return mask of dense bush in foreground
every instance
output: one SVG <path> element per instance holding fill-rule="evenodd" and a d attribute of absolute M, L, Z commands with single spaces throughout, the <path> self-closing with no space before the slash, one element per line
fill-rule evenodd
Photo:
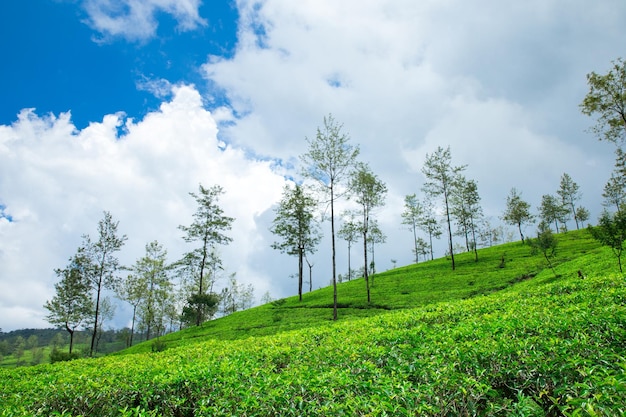
<path fill-rule="evenodd" d="M 415 415 L 479 415 L 526 416 L 625 415 L 626 409 L 626 287 L 622 276 L 554 278 L 550 271 L 534 278 L 535 283 L 523 283 L 502 292 L 453 303 L 439 303 L 417 309 L 393 312 L 376 317 L 268 336 L 229 341 L 207 341 L 160 352 L 87 360 L 0 372 L 0 404 L 4 404 L 3 417 L 23 415 L 104 416 L 201 416 L 232 415 L 244 416 Z"/>

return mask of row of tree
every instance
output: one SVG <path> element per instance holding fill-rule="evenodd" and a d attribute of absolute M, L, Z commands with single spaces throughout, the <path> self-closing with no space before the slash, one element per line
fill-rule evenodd
<path fill-rule="evenodd" d="M 214 290 L 214 284 L 223 269 L 217 246 L 227 244 L 233 240 L 225 233 L 231 229 L 234 218 L 226 216 L 218 203 L 223 190 L 220 186 L 206 188 L 200 184 L 198 193 L 190 193 L 198 205 L 191 224 L 178 226 L 184 233 L 183 240 L 196 246 L 175 263 L 168 263 L 166 249 L 156 240 L 145 245 L 145 254 L 131 266 L 121 266 L 117 256 L 128 237 L 118 234 L 118 224 L 109 212 L 104 212 L 104 218 L 98 222 L 98 236 L 96 241 L 87 235 L 83 236 L 83 241 L 65 268 L 55 269 L 59 282 L 55 285 L 56 295 L 44 304 L 49 313 L 47 319 L 51 324 L 65 328 L 70 337 L 69 351 L 71 355 L 74 342 L 74 333 L 80 328 L 91 326 L 90 357 L 96 352 L 104 321 L 113 317 L 113 303 L 104 293 L 109 290 L 132 306 L 133 312 L 129 345 L 132 345 L 137 320 L 141 331 L 147 339 L 160 336 L 169 329 L 181 328 L 187 325 L 199 325 L 215 315 L 221 305 L 223 315 L 252 306 L 253 300 L 253 286 L 238 283 L 233 273 L 229 276 L 227 284 L 218 295 Z M 122 272 L 128 272 L 125 277 L 120 276 Z"/>
<path fill-rule="evenodd" d="M 287 186 L 277 209 L 272 231 L 283 240 L 274 243 L 273 247 L 291 255 L 297 255 L 299 260 L 298 291 L 301 300 L 303 281 L 303 260 L 310 264 L 306 255 L 314 252 L 320 238 L 319 225 L 315 213 L 321 203 L 330 208 L 334 320 L 337 316 L 335 221 L 335 202 L 342 197 L 353 198 L 359 209 L 342 213 L 342 224 L 337 234 L 348 243 L 348 280 L 353 276 L 350 256 L 352 245 L 363 238 L 363 275 L 365 279 L 368 303 L 370 299 L 369 271 L 375 271 L 373 261 L 368 269 L 368 253 L 373 254 L 374 244 L 385 239 L 372 215 L 375 209 L 383 205 L 387 187 L 365 164 L 358 162 L 359 148 L 350 144 L 348 135 L 342 131 L 342 126 L 329 115 L 313 140 L 306 139 L 310 149 L 300 158 L 304 165 L 302 173 L 304 180 L 312 180 L 313 186 L 308 188 L 303 185 L 305 181 Z M 422 187 L 425 197 L 421 202 L 415 194 L 406 195 L 402 221 L 413 232 L 415 262 L 419 261 L 419 255 L 434 257 L 433 239 L 442 236 L 442 223 L 445 227 L 452 270 L 456 268 L 454 255 L 453 234 L 464 237 L 466 251 L 473 250 L 477 261 L 479 241 L 491 245 L 502 238 L 502 229 L 493 227 L 484 219 L 476 181 L 466 178 L 463 173 L 467 166 L 453 166 L 450 148 L 438 147 L 431 155 L 427 154 L 422 172 L 427 180 Z M 581 105 L 582 113 L 590 115 L 599 115 L 598 124 L 592 129 L 600 138 L 618 144 L 616 169 L 604 190 L 605 205 L 617 207 L 617 215 L 605 211 L 600 220 L 600 226 L 612 219 L 613 225 L 619 224 L 626 182 L 626 153 L 621 149 L 626 133 L 626 69 L 623 60 L 618 59 L 607 75 L 589 74 L 587 78 L 590 90 Z M 567 230 L 567 223 L 573 219 L 578 230 L 589 219 L 590 211 L 578 204 L 582 197 L 579 187 L 568 174 L 564 173 L 555 194 L 543 194 L 537 214 L 531 212 L 529 203 L 523 200 L 520 193 L 514 187 L 506 199 L 506 208 L 501 218 L 507 224 L 517 227 L 524 242 L 523 226 L 539 221 L 539 234 L 545 237 L 553 224 L 556 233 Z M 417 235 L 418 228 L 426 233 L 428 242 Z M 434 207 L 439 207 L 443 222 L 438 220 Z M 614 240 L 624 242 L 618 235 Z M 453 221 L 458 229 L 453 231 Z"/>
<path fill-rule="evenodd" d="M 98 332 L 110 311 L 110 305 L 102 294 L 105 289 L 111 290 L 133 306 L 132 334 L 136 317 L 149 337 L 165 332 L 166 321 L 198 325 L 213 317 L 220 301 L 224 312 L 231 312 L 251 304 L 252 288 L 239 285 L 233 276 L 221 294 L 216 294 L 213 288 L 218 272 L 223 270 L 217 247 L 233 241 L 226 233 L 235 219 L 225 216 L 217 201 L 224 190 L 218 185 L 208 188 L 200 185 L 198 194 L 190 193 L 199 205 L 190 226 L 181 226 L 185 241 L 197 246 L 173 264 L 166 264 L 167 251 L 156 241 L 146 244 L 146 254 L 130 267 L 120 267 L 116 255 L 126 240 L 126 236 L 118 236 L 116 223 L 107 211 L 99 224 L 97 242 L 86 236 L 66 268 L 55 270 L 61 281 L 56 286 L 56 296 L 44 305 L 50 312 L 48 319 L 51 323 L 65 327 L 71 337 L 77 328 L 88 323 L 92 326 L 91 355 L 96 348 Z M 369 275 L 375 271 L 374 244 L 386 240 L 375 219 L 376 210 L 384 205 L 387 186 L 365 163 L 358 161 L 359 147 L 351 145 L 342 125 L 329 114 L 313 139 L 306 138 L 308 149 L 300 158 L 303 165 L 301 181 L 286 184 L 271 229 L 278 239 L 271 247 L 298 258 L 298 294 L 302 300 L 304 260 L 312 267 L 307 255 L 314 253 L 321 238 L 320 218 L 328 217 L 331 227 L 333 318 L 337 320 L 336 234 L 348 242 L 348 279 L 351 279 L 350 249 L 361 238 L 363 243 L 363 274 L 369 303 L 371 299 Z M 499 230 L 490 226 L 483 217 L 477 183 L 463 175 L 466 166 L 453 166 L 450 148 L 439 147 L 431 154 L 427 154 L 422 171 L 426 179 L 422 189 L 426 197 L 420 201 L 414 193 L 406 196 L 402 221 L 413 233 L 415 262 L 420 255 L 434 257 L 433 238 L 440 238 L 445 224 L 451 268 L 455 269 L 453 234 L 464 237 L 466 251 L 473 250 L 477 261 L 479 241 L 496 243 Z M 605 206 L 617 208 L 617 213 L 604 212 L 599 222 L 626 233 L 626 219 L 622 219 L 626 173 L 626 154 L 621 147 L 626 135 L 626 65 L 619 59 L 607 75 L 589 74 L 588 79 L 590 90 L 580 107 L 584 114 L 600 116 L 593 130 L 599 137 L 618 145 L 616 168 L 604 190 Z M 524 242 L 523 226 L 540 219 L 540 230 L 548 230 L 553 224 L 557 232 L 567 229 L 567 222 L 573 218 L 578 229 L 589 217 L 589 211 L 577 204 L 581 197 L 579 187 L 568 174 L 563 174 L 556 195 L 544 195 L 537 215 L 531 213 L 530 206 L 514 187 L 510 192 L 502 218 L 506 223 L 517 227 Z M 339 199 L 350 199 L 356 208 L 340 214 L 342 225 L 337 229 L 335 208 Z M 417 236 L 417 228 L 427 233 L 428 242 Z M 120 270 L 131 271 L 124 280 L 117 275 Z M 611 234 L 621 247 L 624 238 Z M 179 277 L 178 286 L 173 284 L 172 277 Z M 443 221 L 437 220 L 436 206 Z"/>

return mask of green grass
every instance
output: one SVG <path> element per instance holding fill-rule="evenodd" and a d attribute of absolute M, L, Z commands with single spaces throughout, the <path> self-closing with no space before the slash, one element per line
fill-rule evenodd
<path fill-rule="evenodd" d="M 339 322 L 382 314 L 393 310 L 413 308 L 444 301 L 460 300 L 503 290 L 515 284 L 532 278 L 548 267 L 542 255 L 532 255 L 529 246 L 517 241 L 506 244 L 479 250 L 479 260 L 475 262 L 473 253 L 463 253 L 455 256 L 457 268 L 452 272 L 450 260 L 443 258 L 398 268 L 375 275 L 371 282 L 371 304 L 367 305 L 367 297 L 364 279 L 356 279 L 338 285 Z M 329 286 L 303 295 L 303 301 L 299 301 L 297 296 L 247 310 L 216 320 L 163 337 L 166 346 L 174 347 L 192 340 L 196 341 L 209 339 L 230 340 L 256 336 L 266 336 L 286 331 L 329 324 L 332 319 L 333 288 Z M 554 265 L 562 264 L 587 253 L 598 253 L 603 251 L 587 230 L 561 234 Z M 148 352 L 152 350 L 152 342 L 148 341 L 117 354 Z M 585 271 L 587 267 L 582 265 L 568 273 L 576 277 L 578 269 Z"/>
<path fill-rule="evenodd" d="M 319 416 L 338 415 L 399 416 L 408 415 L 445 416 L 468 415 L 503 416 L 610 416 L 626 414 L 626 285 L 609 250 L 600 247 L 583 231 L 559 235 L 559 250 L 554 273 L 524 245 L 513 243 L 480 251 L 478 264 L 468 253 L 458 257 L 458 268 L 453 273 L 446 259 L 400 268 L 375 276 L 372 294 L 373 307 L 364 304 L 365 290 L 362 279 L 340 285 L 340 321 L 331 322 L 330 289 L 323 289 L 307 295 L 301 304 L 294 298 L 240 313 L 166 337 L 167 350 L 157 353 L 144 352 L 149 342 L 116 356 L 0 371 L 0 417 L 28 415 L 169 416 Z M 503 253 L 507 262 L 500 267 Z M 580 269 L 586 278 L 577 277 Z"/>

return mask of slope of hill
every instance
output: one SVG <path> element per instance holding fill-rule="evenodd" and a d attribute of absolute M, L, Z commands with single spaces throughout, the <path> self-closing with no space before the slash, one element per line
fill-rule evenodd
<path fill-rule="evenodd" d="M 338 284 L 339 321 L 374 316 L 394 310 L 418 307 L 440 302 L 459 300 L 503 290 L 514 284 L 530 279 L 546 268 L 547 264 L 541 255 L 533 255 L 528 245 L 514 242 L 479 250 L 478 263 L 474 259 L 473 253 L 463 253 L 455 256 L 457 267 L 455 271 L 451 271 L 450 260 L 443 258 L 398 268 L 372 276 L 371 304 L 367 304 L 365 283 L 362 278 Z M 332 286 L 303 294 L 302 303 L 296 296 L 240 312 L 191 328 L 165 336 L 161 339 L 166 346 L 173 347 L 190 340 L 216 339 L 225 340 L 273 334 L 289 330 L 328 324 L 332 318 Z M 599 244 L 584 230 L 560 235 L 557 256 L 552 262 L 557 265 L 587 253 L 599 250 Z M 151 351 L 153 341 L 148 341 L 118 353 L 125 354 Z M 584 272 L 588 266 L 580 266 Z M 576 269 L 571 274 L 578 274 Z"/>
<path fill-rule="evenodd" d="M 443 259 L 376 275 L 371 309 L 361 301 L 364 290 L 359 280 L 340 286 L 341 321 L 331 322 L 325 290 L 309 294 L 302 306 L 294 299 L 255 310 L 168 337 L 166 350 L 158 353 L 138 352 L 145 347 L 137 346 L 133 354 L 0 371 L 0 416 L 30 415 L 167 416 L 262 415 L 324 416 L 333 415 L 511 415 L 524 416 L 623 415 L 626 411 L 626 286 L 610 251 L 599 248 L 583 231 L 559 236 L 559 257 L 555 272 L 544 268 L 542 258 L 530 256 L 528 247 L 518 243 L 482 250 L 477 264 L 469 257 L 461 259 L 455 273 Z"/>

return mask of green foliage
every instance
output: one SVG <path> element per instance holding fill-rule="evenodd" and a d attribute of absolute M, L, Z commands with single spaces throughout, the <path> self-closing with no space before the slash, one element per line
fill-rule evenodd
<path fill-rule="evenodd" d="M 335 258 L 336 249 L 335 238 L 335 215 L 334 211 L 335 201 L 343 194 L 336 188 L 347 180 L 355 164 L 360 151 L 358 146 L 352 146 L 349 142 L 349 135 L 342 131 L 343 125 L 337 122 L 331 114 L 323 120 L 323 129 L 318 127 L 315 140 L 306 139 L 310 149 L 300 157 L 304 165 L 303 175 L 315 181 L 318 190 L 326 199 L 330 206 L 332 262 L 333 304 L 333 319 L 337 320 L 337 278 Z"/>
<path fill-rule="evenodd" d="M 61 351 L 56 348 L 53 348 L 50 353 L 50 362 L 52 363 L 68 361 L 80 358 L 81 356 L 79 353 L 75 352 L 65 352 Z"/>
<path fill-rule="evenodd" d="M 556 238 L 553 234 L 547 222 L 543 221 L 538 225 L 537 238 L 535 239 L 528 239 L 529 243 L 532 249 L 533 254 L 537 252 L 541 252 L 555 275 L 557 276 L 551 261 L 551 259 L 555 256 L 557 244 L 558 243 Z"/>
<path fill-rule="evenodd" d="M 207 318 L 212 316 L 216 313 L 220 299 L 218 295 L 214 293 L 206 293 L 202 294 L 193 294 L 188 298 L 187 303 L 183 308 L 182 315 L 182 321 L 192 326 L 196 322 L 199 314 L 203 323 Z"/>
<path fill-rule="evenodd" d="M 102 323 L 101 314 L 101 310 L 102 293 L 104 289 L 115 290 L 119 283 L 116 273 L 120 268 L 119 261 L 115 255 L 122 247 L 127 239 L 126 235 L 118 236 L 118 230 L 119 222 L 115 222 L 110 212 L 105 211 L 103 217 L 98 223 L 98 237 L 97 241 L 92 241 L 89 235 L 83 236 L 83 245 L 79 252 L 83 249 L 87 265 L 86 272 L 87 277 L 96 295 L 95 306 L 92 323 L 93 327 L 90 351 L 90 356 L 94 355 L 96 348 L 96 340 L 101 330 L 99 327 Z"/>
<path fill-rule="evenodd" d="M 623 208 L 612 215 L 609 211 L 604 210 L 599 220 L 597 227 L 589 227 L 589 230 L 594 238 L 598 240 L 603 245 L 610 247 L 618 261 L 619 269 L 622 272 L 621 256 L 625 248 L 626 234 L 626 209 Z"/>
<path fill-rule="evenodd" d="M 281 201 L 275 211 L 276 215 L 272 223 L 271 232 L 281 238 L 281 242 L 274 242 L 271 247 L 287 254 L 298 256 L 298 295 L 302 298 L 303 274 L 303 259 L 305 255 L 314 253 L 321 238 L 321 233 L 314 216 L 317 202 L 301 185 L 295 184 L 294 188 L 285 184 Z"/>
<path fill-rule="evenodd" d="M 51 324 L 65 328 L 70 335 L 69 353 L 71 354 L 73 348 L 74 336 L 74 332 L 81 326 L 87 323 L 94 310 L 94 304 L 90 292 L 91 287 L 88 278 L 89 261 L 85 254 L 83 249 L 80 247 L 76 254 L 71 258 L 68 266 L 64 269 L 58 269 L 54 271 L 61 280 L 55 284 L 56 295 L 50 300 L 46 302 L 44 306 L 49 312 L 46 320 Z"/>
<path fill-rule="evenodd" d="M 455 262 L 452 238 L 451 217 L 451 200 L 450 202 L 451 195 L 459 183 L 461 173 L 467 166 L 452 166 L 450 146 L 445 149 L 439 147 L 431 154 L 427 154 L 422 172 L 426 179 L 422 189 L 429 197 L 433 198 L 442 197 L 445 210 L 445 216 L 448 232 L 449 253 L 451 258 L 451 264 L 453 271 L 455 268 Z"/>
<path fill-rule="evenodd" d="M 582 196 L 580 192 L 579 185 L 573 181 L 569 174 L 565 173 L 561 176 L 560 187 L 557 191 L 557 193 L 561 199 L 561 203 L 565 210 L 571 210 L 571 214 L 575 221 L 577 230 L 580 228 L 578 214 L 576 207 L 576 203 L 580 200 Z"/>
<path fill-rule="evenodd" d="M 404 309 L 397 311 L 356 308 L 357 296 L 349 297 L 362 279 L 339 285 L 346 307 L 341 321 L 329 322 L 328 290 L 311 294 L 306 308 L 294 298 L 243 312 L 178 333 L 178 339 L 164 339 L 169 349 L 155 353 L 139 353 L 0 371 L 0 416 L 187 416 L 273 415 L 290 416 L 367 415 L 374 416 L 427 416 L 460 415 L 500 416 L 589 415 L 607 416 L 624 415 L 626 407 L 626 358 L 623 351 L 626 338 L 626 286 L 622 277 L 605 273 L 612 256 L 584 231 L 559 236 L 560 255 L 554 266 L 560 277 L 538 268 L 525 245 L 514 243 L 482 250 L 478 264 L 469 253 L 460 255 L 457 271 L 451 272 L 445 259 L 397 269 L 378 275 L 375 290 L 394 296 L 376 298 L 399 307 L 404 299 Z M 284 326 L 269 336 L 251 335 L 261 319 L 278 313 L 284 313 L 275 326 L 308 318 L 298 330 L 288 331 Z M 216 330 L 220 321 L 228 322 L 224 330 L 242 326 L 238 336 L 215 334 L 213 339 L 201 338 L 202 332 Z M 503 252 L 507 258 L 506 267 L 497 268 Z M 585 270 L 586 279 L 578 278 L 577 270 Z M 431 302 L 418 299 L 432 294 Z M 413 289 L 427 289 L 417 295 Z"/>
<path fill-rule="evenodd" d="M 161 352 L 167 349 L 167 344 L 160 338 L 156 338 L 151 344 L 151 348 L 152 352 Z"/>
<path fill-rule="evenodd" d="M 189 243 L 197 242 L 199 246 L 186 254 L 178 264 L 193 277 L 197 285 L 196 294 L 201 295 L 206 293 L 206 276 L 220 264 L 219 260 L 212 249 L 217 245 L 230 243 L 233 239 L 226 235 L 226 231 L 230 230 L 235 219 L 224 215 L 223 209 L 218 204 L 219 198 L 224 192 L 223 188 L 217 185 L 207 188 L 199 184 L 199 194 L 189 193 L 195 199 L 198 206 L 193 216 L 194 220 L 190 226 L 178 226 L 185 233 L 184 240 Z M 207 318 L 202 311 L 198 309 L 195 322 L 198 326 Z"/>
<path fill-rule="evenodd" d="M 506 202 L 506 208 L 502 218 L 506 223 L 517 227 L 522 241 L 524 241 L 524 237 L 522 227 L 525 223 L 530 223 L 534 220 L 534 216 L 530 212 L 530 204 L 521 198 L 521 194 L 514 188 L 512 188 Z"/>
<path fill-rule="evenodd" d="M 359 213 L 361 217 L 359 228 L 362 234 L 363 238 L 364 276 L 366 285 L 368 304 L 371 300 L 371 296 L 368 265 L 368 242 L 374 243 L 374 226 L 373 213 L 376 208 L 383 206 L 387 190 L 386 184 L 376 176 L 366 164 L 358 164 L 357 168 L 352 174 L 350 181 L 350 188 L 356 202 L 360 207 Z M 374 261 L 372 258 L 372 270 L 374 270 Z M 367 235 L 372 232 L 370 236 Z"/>
<path fill-rule="evenodd" d="M 565 231 L 569 213 L 567 209 L 555 196 L 547 194 L 542 196 L 541 204 L 539 208 L 541 221 L 549 225 L 554 223 L 556 231 L 559 234 L 559 222 L 563 227 L 563 231 Z"/>
<path fill-rule="evenodd" d="M 613 66 L 604 76 L 593 72 L 587 75 L 587 80 L 589 87 L 589 91 L 580 105 L 582 113 L 589 116 L 595 115 L 598 117 L 596 125 L 592 128 L 592 132 L 601 140 L 606 140 L 620 145 L 626 138 L 626 63 L 623 59 L 619 58 L 613 62 Z"/>

